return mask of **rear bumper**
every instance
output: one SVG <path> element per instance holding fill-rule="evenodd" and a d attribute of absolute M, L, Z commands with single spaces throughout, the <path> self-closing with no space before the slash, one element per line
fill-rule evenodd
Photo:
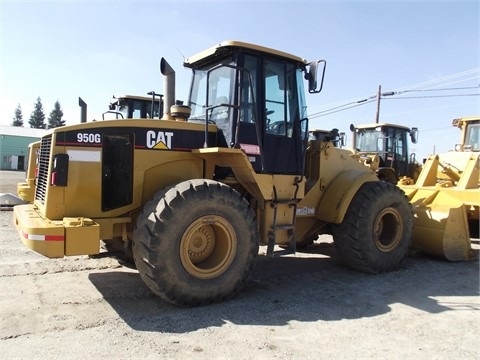
<path fill-rule="evenodd" d="M 61 220 L 50 220 L 41 216 L 34 204 L 28 204 L 24 205 L 19 205 L 14 207 L 14 222 L 24 245 L 29 248 L 49 258 L 57 258 L 65 256 L 98 254 L 100 250 L 100 228 L 99 224 L 89 218 L 75 217 L 64 218 Z"/>

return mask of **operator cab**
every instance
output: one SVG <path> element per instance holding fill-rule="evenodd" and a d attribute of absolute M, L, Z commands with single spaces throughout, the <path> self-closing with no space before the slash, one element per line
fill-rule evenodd
<path fill-rule="evenodd" d="M 109 110 L 101 115 L 103 120 L 118 119 L 159 119 L 163 113 L 163 96 L 154 92 L 149 92 L 150 97 L 134 95 L 125 95 L 117 97 L 114 96 L 109 106 Z"/>
<path fill-rule="evenodd" d="M 460 143 L 455 145 L 455 151 L 467 151 L 480 152 L 480 117 L 476 116 L 472 116 L 470 117 L 466 117 L 454 119 L 452 123 L 453 126 L 460 128 L 461 132 L 461 136 Z"/>
<path fill-rule="evenodd" d="M 352 124 L 350 128 L 353 133 L 354 148 L 362 154 L 377 154 L 380 158 L 380 168 L 388 167 L 395 169 L 397 176 L 410 176 L 412 166 L 415 161 L 415 153 L 409 155 L 407 135 L 409 135 L 412 143 L 416 143 L 418 136 L 418 129 L 414 128 L 410 129 L 404 126 L 391 124 L 377 123 L 378 124 L 362 125 L 355 127 Z"/>
<path fill-rule="evenodd" d="M 480 120 L 478 120 L 470 122 L 466 128 L 465 143 L 464 145 L 465 151 L 472 151 L 476 152 L 480 151 Z"/>
<path fill-rule="evenodd" d="M 308 126 L 307 109 L 304 94 L 304 79 L 309 80 L 309 92 L 314 94 L 322 90 L 325 61 L 307 62 L 299 57 L 268 48 L 236 41 L 227 41 L 186 60 L 184 66 L 192 69 L 193 75 L 188 104 L 191 108 L 191 115 L 188 121 L 216 124 L 219 131 L 217 143 L 206 142 L 205 147 L 226 147 L 243 149 L 256 172 L 274 174 L 303 174 L 303 161 L 308 138 Z"/>

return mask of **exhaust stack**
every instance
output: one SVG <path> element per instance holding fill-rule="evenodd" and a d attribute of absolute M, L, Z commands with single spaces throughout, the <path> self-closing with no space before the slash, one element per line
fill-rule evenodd
<path fill-rule="evenodd" d="M 160 63 L 160 70 L 164 78 L 164 104 L 163 108 L 164 110 L 163 119 L 169 120 L 172 119 L 171 112 L 171 108 L 175 103 L 175 71 L 162 56 Z"/>
<path fill-rule="evenodd" d="M 85 123 L 87 120 L 87 105 L 79 96 L 79 105 L 81 109 L 81 113 L 80 120 L 81 123 Z"/>

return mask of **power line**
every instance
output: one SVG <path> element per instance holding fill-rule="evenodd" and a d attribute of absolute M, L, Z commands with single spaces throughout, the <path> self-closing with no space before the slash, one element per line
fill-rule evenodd
<path fill-rule="evenodd" d="M 467 87 L 438 88 L 434 89 L 412 89 L 400 91 L 394 91 L 384 92 L 380 94 L 380 99 L 398 100 L 407 99 L 435 98 L 456 97 L 480 96 L 480 94 L 460 94 L 438 95 L 412 96 L 392 97 L 390 96 L 396 95 L 400 95 L 404 93 L 411 92 L 420 92 L 443 91 L 455 91 L 476 89 L 480 89 L 480 86 L 471 86 Z M 311 119 L 329 115 L 338 112 L 348 110 L 352 108 L 370 103 L 376 100 L 378 101 L 378 95 L 372 95 L 367 98 L 355 101 L 340 105 L 324 110 L 310 114 L 309 117 Z"/>
<path fill-rule="evenodd" d="M 398 92 L 399 94 L 403 93 L 412 92 L 416 92 L 433 91 L 437 91 L 452 90 L 450 91 L 457 90 L 478 89 L 480 89 L 480 86 L 471 86 L 469 87 L 464 87 L 448 88 L 444 88 L 426 89 L 406 90 Z"/>
<path fill-rule="evenodd" d="M 404 89 L 414 88 L 437 83 L 456 78 L 462 77 L 467 75 L 476 74 L 474 73 L 480 74 L 480 68 L 475 68 L 468 70 L 458 73 L 445 76 L 440 78 L 434 79 L 419 83 L 399 88 L 395 91 L 400 91 Z M 465 81 L 471 79 L 463 79 L 459 81 Z M 478 78 L 478 76 L 477 76 L 473 78 Z"/>
<path fill-rule="evenodd" d="M 344 111 L 363 105 L 376 101 L 376 96 L 354 102 L 352 102 L 325 110 L 314 113 L 309 114 L 309 118 L 312 119 L 325 116 L 339 112 Z M 426 98 L 434 98 L 457 97 L 480 96 L 480 94 L 450 94 L 448 95 L 435 95 L 417 96 L 387 97 L 381 97 L 381 99 L 394 100 L 419 99 Z"/>
<path fill-rule="evenodd" d="M 393 97 L 383 98 L 381 99 L 392 100 L 397 100 L 410 99 L 429 98 L 435 98 L 454 97 L 474 96 L 480 96 L 480 94 L 451 94 L 449 95 L 437 95 L 417 96 L 407 96 L 395 98 Z"/>
<path fill-rule="evenodd" d="M 435 91 L 438 89 L 415 89 L 415 88 L 429 85 L 431 86 L 435 86 L 435 84 L 461 77 L 469 76 L 470 75 L 475 74 L 475 76 L 464 79 L 460 79 L 456 81 L 450 82 L 446 84 L 442 84 L 441 86 L 451 85 L 457 83 L 475 79 L 480 79 L 480 66 L 479 68 L 475 68 L 461 72 L 430 80 L 394 89 L 392 92 L 398 94 L 403 92 L 424 91 Z M 309 110 L 318 109 L 326 109 L 319 112 L 325 112 L 351 104 L 355 104 L 359 102 L 352 99 L 347 99 L 347 100 L 335 102 L 336 103 L 327 104 L 309 108 Z M 365 96 L 366 99 L 376 98 L 376 94 L 371 96 Z M 462 89 L 460 88 L 450 88 L 451 90 Z M 472 89 L 476 89 L 478 87 L 467 87 Z M 443 89 L 448 90 L 449 88 L 445 88 Z M 438 91 L 442 91 L 439 88 Z M 319 113 L 314 113 L 315 115 Z"/>
<path fill-rule="evenodd" d="M 460 106 L 469 105 L 473 103 L 471 102 L 463 102 L 459 103 L 457 102 L 454 104 L 449 104 L 437 105 L 433 107 L 415 107 L 415 109 L 406 110 L 402 111 L 398 111 L 393 113 L 389 113 L 390 116 L 404 116 L 406 115 L 411 116 L 412 114 L 416 114 L 421 113 L 430 112 L 433 110 L 437 110 L 447 108 L 451 108 L 456 106 Z"/>
<path fill-rule="evenodd" d="M 352 103 L 350 104 L 356 104 L 345 108 L 341 108 L 344 106 L 340 106 L 336 108 L 333 108 L 315 113 L 309 115 L 310 120 L 311 119 L 315 118 L 332 114 L 338 112 L 343 111 L 373 102 L 375 99 L 364 101 Z"/>

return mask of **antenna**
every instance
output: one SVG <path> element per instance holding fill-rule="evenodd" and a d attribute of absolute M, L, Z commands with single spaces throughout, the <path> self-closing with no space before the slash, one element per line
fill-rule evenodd
<path fill-rule="evenodd" d="M 186 58 L 180 50 L 180 49 L 177 48 L 178 53 L 179 52 L 185 62 L 185 60 Z"/>

